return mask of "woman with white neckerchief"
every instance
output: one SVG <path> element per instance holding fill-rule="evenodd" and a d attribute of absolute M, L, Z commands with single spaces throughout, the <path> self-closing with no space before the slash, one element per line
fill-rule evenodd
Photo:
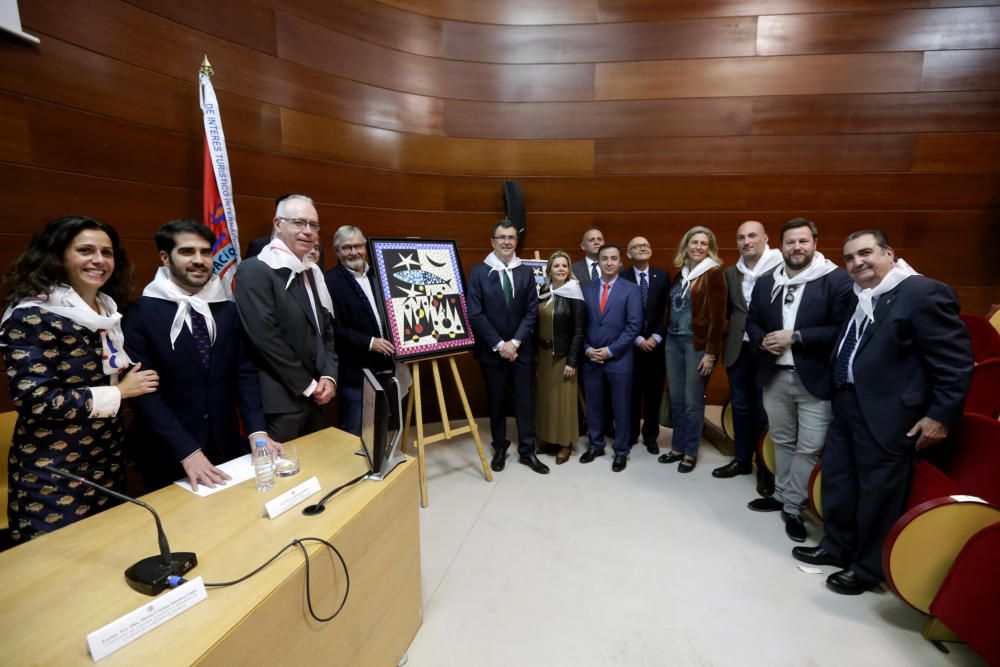
<path fill-rule="evenodd" d="M 715 234 L 707 227 L 697 226 L 687 231 L 681 241 L 673 264 L 680 269 L 670 289 L 668 325 L 665 349 L 673 431 L 670 452 L 659 456 L 659 462 L 668 464 L 680 461 L 677 472 L 688 473 L 695 469 L 704 422 L 704 395 L 708 380 L 722 351 L 727 294 Z"/>
<path fill-rule="evenodd" d="M 121 400 L 155 391 L 159 382 L 155 370 L 141 371 L 126 355 L 117 304 L 129 296 L 132 269 L 113 227 L 87 217 L 73 216 L 54 220 L 33 236 L 29 246 L 15 261 L 4 282 L 8 293 L 0 334 L 12 401 L 18 413 L 10 454 L 8 515 L 13 542 L 23 542 L 118 504 L 112 498 L 40 468 L 47 465 L 59 467 L 121 492 L 125 490 L 125 471 L 121 445 L 122 433 Z"/>

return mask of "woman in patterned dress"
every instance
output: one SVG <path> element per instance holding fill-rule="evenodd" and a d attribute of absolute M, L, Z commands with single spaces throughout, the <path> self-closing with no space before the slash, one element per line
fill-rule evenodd
<path fill-rule="evenodd" d="M 128 296 L 132 270 L 113 227 L 87 217 L 73 216 L 54 220 L 34 235 L 27 250 L 16 259 L 4 282 L 8 294 L 0 332 L 11 398 L 18 413 L 9 459 L 8 517 L 13 542 L 26 541 L 110 507 L 115 501 L 91 488 L 38 468 L 47 465 L 62 468 L 118 491 L 124 491 L 124 469 L 121 445 L 123 423 L 119 414 L 122 399 L 155 391 L 158 379 L 155 371 L 141 371 L 138 364 L 126 374 L 130 361 L 124 353 L 117 303 Z"/>

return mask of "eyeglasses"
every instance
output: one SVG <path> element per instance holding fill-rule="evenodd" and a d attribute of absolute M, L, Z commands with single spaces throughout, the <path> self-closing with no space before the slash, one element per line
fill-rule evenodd
<path fill-rule="evenodd" d="M 795 293 L 799 285 L 786 285 L 786 292 L 784 298 L 784 304 L 788 305 L 792 304 L 795 300 Z"/>
<path fill-rule="evenodd" d="M 277 219 L 289 223 L 294 229 L 301 230 L 307 227 L 310 231 L 319 232 L 320 228 L 320 224 L 318 222 L 296 218 L 288 218 L 280 216 L 276 216 Z"/>
<path fill-rule="evenodd" d="M 359 244 L 342 245 L 338 247 L 341 251 L 348 252 L 356 252 L 361 250 L 365 248 L 364 242 Z"/>
<path fill-rule="evenodd" d="M 516 241 L 517 236 L 513 235 L 501 235 L 499 236 L 494 236 L 493 238 L 498 241 Z"/>
<path fill-rule="evenodd" d="M 628 248 L 629 251 L 634 250 L 649 249 L 652 247 L 647 243 L 644 243 L 640 244 L 636 244 Z"/>

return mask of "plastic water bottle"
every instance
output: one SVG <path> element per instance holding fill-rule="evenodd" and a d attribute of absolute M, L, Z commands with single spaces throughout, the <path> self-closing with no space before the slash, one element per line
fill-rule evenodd
<path fill-rule="evenodd" d="M 266 491 L 274 487 L 274 474 L 273 461 L 270 452 L 266 449 L 264 438 L 256 438 L 253 456 L 252 455 L 256 481 L 256 487 L 258 491 Z"/>

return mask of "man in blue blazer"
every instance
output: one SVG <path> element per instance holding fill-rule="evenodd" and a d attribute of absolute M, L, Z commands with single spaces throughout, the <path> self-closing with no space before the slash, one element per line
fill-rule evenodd
<path fill-rule="evenodd" d="M 240 320 L 235 304 L 227 299 L 219 280 L 213 273 L 212 250 L 214 235 L 208 227 L 194 220 L 175 220 L 161 227 L 155 238 L 163 264 L 140 298 L 124 316 L 125 348 L 132 359 L 159 373 L 159 391 L 130 400 L 135 415 L 124 441 L 149 491 L 166 485 L 185 476 L 196 491 L 199 484 L 213 487 L 231 478 L 215 466 L 249 451 L 248 439 L 240 434 L 241 419 L 251 442 L 261 436 L 273 450 L 281 448 L 267 436 L 257 372 L 245 353 Z"/>
<path fill-rule="evenodd" d="M 667 321 L 666 317 L 671 278 L 667 272 L 654 269 L 650 264 L 652 253 L 651 245 L 646 238 L 638 236 L 628 242 L 628 254 L 632 262 L 631 268 L 622 272 L 620 277 L 638 284 L 643 307 L 643 316 L 641 328 L 634 342 L 633 396 L 630 421 L 630 446 L 634 446 L 641 437 L 648 452 L 655 455 L 659 454 L 659 409 L 663 395 L 666 372 L 665 355 L 663 343 L 666 333 Z M 640 416 L 642 423 L 640 432 Z"/>
<path fill-rule="evenodd" d="M 356 435 L 361 434 L 363 368 L 376 373 L 394 370 L 394 347 L 390 341 L 383 310 L 377 303 L 374 270 L 367 262 L 366 238 L 358 227 L 343 225 L 334 233 L 333 243 L 339 263 L 324 275 L 337 315 L 335 322 L 336 346 L 339 356 L 339 404 L 341 429 Z"/>
<path fill-rule="evenodd" d="M 475 338 L 474 354 L 480 365 L 487 389 L 493 450 L 491 468 L 496 472 L 504 469 L 507 449 L 511 443 L 506 436 L 506 398 L 511 396 L 517 426 L 519 462 L 540 474 L 548 474 L 549 468 L 535 455 L 535 440 L 533 394 L 534 374 L 533 364 L 536 354 L 535 329 L 538 317 L 538 300 L 533 271 L 516 257 L 517 232 L 512 222 L 506 218 L 495 223 L 491 236 L 493 251 L 470 271 L 467 299 L 470 322 Z"/>
<path fill-rule="evenodd" d="M 960 317 L 957 296 L 949 286 L 918 274 L 903 260 L 897 258 L 882 230 L 866 229 L 848 235 L 843 251 L 846 268 L 854 282 L 855 309 L 841 328 L 829 362 L 834 371 L 833 420 L 828 434 L 822 465 L 822 491 L 825 536 L 817 548 L 795 547 L 793 557 L 807 563 L 839 566 L 843 569 L 828 576 L 827 587 L 840 594 L 860 594 L 884 580 L 881 562 L 882 546 L 893 524 L 903 514 L 910 490 L 916 453 L 946 438 L 950 425 L 960 417 L 974 367 L 970 338 Z"/>
<path fill-rule="evenodd" d="M 773 496 L 758 498 L 748 503 L 749 509 L 761 512 L 781 512 L 787 537 L 796 542 L 805 541 L 807 533 L 801 514 L 809 477 L 821 453 L 832 414 L 830 402 L 833 386 L 828 367 L 829 355 L 841 326 L 850 311 L 851 281 L 846 272 L 824 257 L 817 249 L 818 230 L 814 222 L 796 217 L 782 227 L 780 239 L 783 262 L 772 273 L 759 277 L 753 288 L 747 322 L 747 331 L 756 356 L 756 382 L 763 390 L 763 402 L 775 448 L 775 490 Z"/>
<path fill-rule="evenodd" d="M 582 286 L 586 310 L 586 324 L 582 378 L 588 413 L 589 448 L 580 458 L 580 463 L 591 463 L 595 457 L 604 455 L 606 423 L 612 418 L 616 424 L 612 470 L 618 473 L 626 468 L 631 436 L 629 426 L 631 411 L 633 365 L 633 348 L 642 324 L 643 310 L 639 287 L 634 283 L 620 279 L 621 248 L 614 244 L 606 244 L 598 251 L 599 279 Z M 604 405 L 606 392 L 610 393 L 612 414 L 606 415 Z"/>

